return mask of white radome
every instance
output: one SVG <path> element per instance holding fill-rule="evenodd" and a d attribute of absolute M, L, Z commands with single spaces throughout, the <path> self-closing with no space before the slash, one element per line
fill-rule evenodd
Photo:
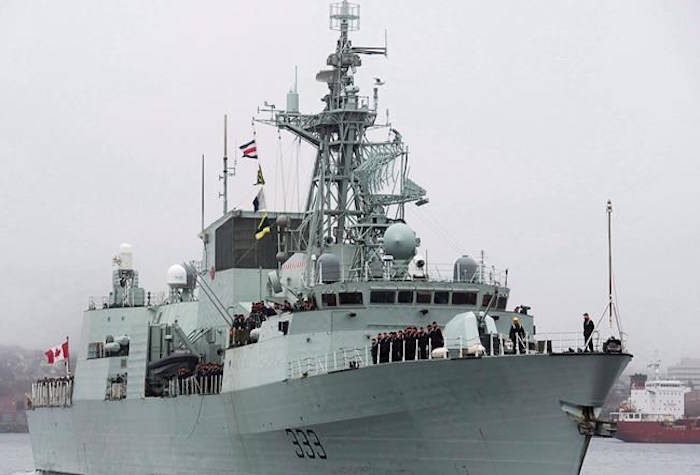
<path fill-rule="evenodd" d="M 131 244 L 127 243 L 122 243 L 119 247 L 119 268 L 125 270 L 129 270 L 133 269 L 133 248 Z"/>
<path fill-rule="evenodd" d="M 415 255 L 416 249 L 416 235 L 414 230 L 404 223 L 400 223 L 393 224 L 386 229 L 384 236 L 383 246 L 386 253 L 392 256 L 397 260 L 409 260 Z"/>
<path fill-rule="evenodd" d="M 185 288 L 187 285 L 187 273 L 185 269 L 182 265 L 178 264 L 174 264 L 168 268 L 167 275 L 167 285 L 172 288 Z"/>

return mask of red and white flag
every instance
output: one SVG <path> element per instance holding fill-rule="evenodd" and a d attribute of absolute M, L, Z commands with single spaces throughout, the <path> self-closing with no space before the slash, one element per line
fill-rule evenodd
<path fill-rule="evenodd" d="M 47 363 L 51 365 L 58 361 L 66 360 L 69 358 L 68 339 L 65 342 L 55 347 L 48 349 L 45 353 Z"/>
<path fill-rule="evenodd" d="M 255 139 L 254 139 L 238 147 L 241 151 L 244 158 L 258 159 L 257 148 Z"/>

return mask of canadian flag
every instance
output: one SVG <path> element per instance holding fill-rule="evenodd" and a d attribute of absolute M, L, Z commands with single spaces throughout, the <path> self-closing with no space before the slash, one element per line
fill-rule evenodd
<path fill-rule="evenodd" d="M 59 345 L 55 347 L 48 349 L 45 354 L 48 364 L 52 365 L 53 364 L 58 361 L 65 360 L 69 358 L 68 340 Z"/>

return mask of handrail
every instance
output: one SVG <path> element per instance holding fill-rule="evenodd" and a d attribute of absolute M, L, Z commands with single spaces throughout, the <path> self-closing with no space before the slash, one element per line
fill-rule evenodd
<path fill-rule="evenodd" d="M 194 375 L 184 378 L 174 377 L 169 380 L 168 385 L 168 396 L 172 397 L 194 395 L 208 395 L 219 394 L 222 388 L 223 378 L 223 374 L 213 374 L 200 376 Z"/>
<path fill-rule="evenodd" d="M 411 274 L 410 279 L 416 282 L 452 283 L 501 286 L 505 285 L 507 272 L 493 266 L 484 266 L 477 269 L 470 280 L 454 279 L 454 263 L 436 263 L 430 262 L 423 268 Z M 341 265 L 339 269 L 340 274 L 337 282 L 348 282 L 369 281 L 369 268 L 362 270 L 350 265 Z M 382 272 L 383 278 L 371 280 L 376 283 L 384 282 L 405 281 L 408 277 L 405 273 L 397 277 L 392 277 L 386 273 L 391 274 L 391 267 L 385 267 Z M 314 284 L 320 284 L 323 280 L 323 272 L 317 272 L 313 277 Z"/>
<path fill-rule="evenodd" d="M 394 347 L 393 341 L 388 343 L 388 348 L 381 346 L 387 343 L 377 345 L 375 352 L 369 344 L 362 347 L 342 349 L 316 356 L 307 356 L 288 362 L 287 375 L 288 379 L 304 378 L 339 371 L 377 365 L 441 359 L 472 357 L 488 358 L 509 356 L 536 355 L 576 352 L 583 352 L 583 334 L 576 332 L 555 332 L 533 336 L 527 335 L 522 339 L 518 334 L 514 345 L 509 337 L 501 334 L 489 334 L 478 338 L 466 339 L 461 337 L 445 339 L 444 347 L 433 349 L 429 341 L 423 352 L 416 341 L 414 350 L 408 353 L 405 340 L 400 349 Z M 594 352 L 600 352 L 600 342 L 599 335 L 596 331 L 592 337 L 594 344 Z"/>

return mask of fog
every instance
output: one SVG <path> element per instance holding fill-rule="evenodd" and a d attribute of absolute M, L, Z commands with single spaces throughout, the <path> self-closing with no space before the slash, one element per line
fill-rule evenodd
<path fill-rule="evenodd" d="M 356 82 L 368 96 L 374 76 L 384 79 L 379 104 L 410 146 L 413 179 L 428 190 L 430 205 L 408 208 L 407 217 L 433 262 L 449 263 L 462 253 L 478 254 L 483 248 L 490 263 L 510 269 L 511 305 L 530 304 L 539 331 L 581 330 L 581 313 L 588 310 L 597 320 L 607 301 L 606 199 L 613 200 L 615 278 L 621 318 L 638 366 L 658 356 L 669 365 L 682 355 L 699 355 L 694 337 L 700 305 L 697 272 L 700 262 L 700 186 L 700 3 L 692 1 L 437 1 L 377 0 L 361 2 L 361 30 L 353 34 L 354 44 L 380 47 L 388 30 L 389 57 L 365 57 Z M 251 138 L 251 118 L 266 100 L 283 106 L 297 64 L 302 112 L 319 111 L 325 86 L 313 79 L 335 45 L 336 33 L 328 30 L 328 1 L 103 1 L 41 2 L 17 0 L 0 2 L 0 298 L 0 343 L 39 348 L 59 343 L 66 335 L 78 342 L 81 316 L 89 297 L 108 294 L 111 283 L 111 261 L 122 241 L 132 243 L 142 286 L 153 291 L 163 290 L 168 265 L 200 257 L 200 156 L 206 155 L 206 222 L 219 217 L 223 114 L 228 114 L 232 158 L 237 145 Z M 297 196 L 291 192 L 297 153 L 287 136 L 278 143 L 277 131 L 256 125 L 261 163 L 266 176 L 268 204 L 296 206 Z M 230 187 L 231 205 L 250 209 L 257 163 L 240 160 Z M 299 156 L 302 201 L 312 154 L 306 147 Z"/>

